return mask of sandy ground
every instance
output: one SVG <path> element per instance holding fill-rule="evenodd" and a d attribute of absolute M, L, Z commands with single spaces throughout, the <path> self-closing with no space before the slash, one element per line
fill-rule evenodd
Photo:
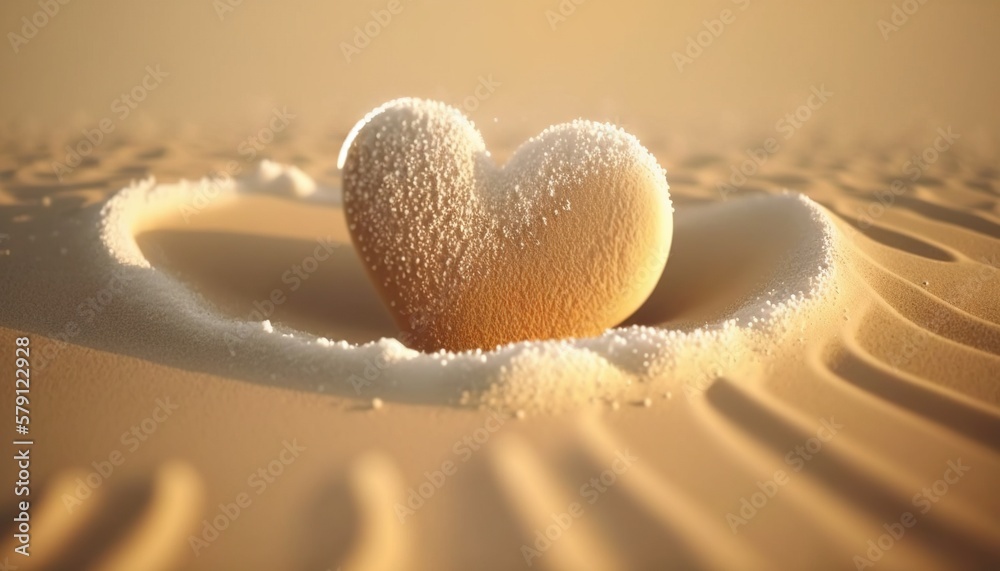
<path fill-rule="evenodd" d="M 816 201 L 835 226 L 834 285 L 806 307 L 790 313 L 769 343 L 710 351 L 709 358 L 687 363 L 685 355 L 635 399 L 632 392 L 554 413 L 465 405 L 449 395 L 421 400 L 388 392 L 357 395 L 338 377 L 326 383 L 245 351 L 230 355 L 223 343 L 189 336 L 168 309 L 142 303 L 98 260 L 97 223 L 101 204 L 114 192 L 149 174 L 162 181 L 201 177 L 235 159 L 243 172 L 252 168 L 222 135 L 181 132 L 107 142 L 61 182 L 51 172 L 51 158 L 61 144 L 10 136 L 0 151 L 0 347 L 13 356 L 17 337 L 31 339 L 32 557 L 21 569 L 521 569 L 712 569 L 977 569 L 1000 562 L 1000 279 L 1000 178 L 987 143 L 960 138 L 911 179 L 905 163 L 940 136 L 930 127 L 896 143 L 839 144 L 815 137 L 771 156 L 747 182 L 719 191 L 746 153 L 703 154 L 656 139 L 645 141 L 667 170 L 678 224 L 662 284 L 630 322 L 680 332 L 723 319 L 748 299 L 766 298 L 773 278 L 801 265 L 813 239 L 790 210 L 733 206 L 792 191 Z M 195 291 L 222 316 L 243 319 L 324 236 L 338 244 L 330 258 L 270 318 L 278 326 L 359 343 L 397 334 L 351 250 L 336 203 L 304 205 L 268 195 L 208 206 L 187 219 L 178 211 L 134 230 L 153 271 Z M 324 186 L 337 187 L 336 156 L 342 132 L 309 139 L 285 136 L 267 150 L 271 158 L 298 166 Z M 14 367 L 5 363 L 2 402 L 13 402 Z M 4 557 L 14 548 L 12 535 L 4 533 Z"/>

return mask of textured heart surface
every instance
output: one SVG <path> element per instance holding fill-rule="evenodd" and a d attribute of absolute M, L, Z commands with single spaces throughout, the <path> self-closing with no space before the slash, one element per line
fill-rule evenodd
<path fill-rule="evenodd" d="M 373 110 L 352 130 L 342 150 L 344 210 L 354 246 L 398 324 L 405 344 L 422 351 L 488 349 L 514 341 L 595 335 L 622 322 L 645 301 L 661 276 L 671 246 L 673 214 L 665 171 L 635 137 L 614 126 L 580 120 L 548 128 L 519 147 L 504 167 L 495 165 L 478 130 L 459 110 L 438 102 L 400 98 Z"/>

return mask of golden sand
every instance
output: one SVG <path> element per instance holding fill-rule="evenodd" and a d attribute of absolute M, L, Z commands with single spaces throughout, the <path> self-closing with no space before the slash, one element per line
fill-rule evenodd
<path fill-rule="evenodd" d="M 496 351 L 423 355 L 389 339 L 399 334 L 352 248 L 333 190 L 338 188 L 335 139 L 276 144 L 273 158 L 315 177 L 320 187 L 304 199 L 293 192 L 220 193 L 188 216 L 179 206 L 139 208 L 132 252 L 117 258 L 101 231 L 108 199 L 148 172 L 167 182 L 211 172 L 210 145 L 177 137 L 109 146 L 62 184 L 46 178 L 46 152 L 7 140 L 0 210 L 7 239 L 0 286 L 5 295 L 0 344 L 27 334 L 32 343 L 33 436 L 45 452 L 35 458 L 34 544 L 53 559 L 127 568 L 152 552 L 160 568 L 209 569 L 249 568 L 356 569 L 522 568 L 527 552 L 536 567 L 578 569 L 585 562 L 602 562 L 602 568 L 852 568 L 856 557 L 879 557 L 886 569 L 976 568 L 998 559 L 1000 392 L 1000 205 L 997 169 L 970 149 L 955 148 L 889 201 L 883 194 L 906 159 L 891 146 L 858 155 L 854 147 L 806 142 L 771 158 L 752 182 L 723 197 L 715 188 L 746 155 L 691 156 L 666 144 L 650 149 L 671 173 L 671 196 L 676 206 L 674 244 L 665 273 L 647 302 L 619 329 L 574 341 L 516 344 Z M 142 426 L 165 397 L 177 407 L 147 435 Z M 125 461 L 100 477 L 116 451 Z M 229 522 L 230 504 L 249 499 Z M 13 383 L 3 383 L 0 393 L 10 403 Z M 275 289 L 285 298 L 267 309 Z M 135 426 L 146 439 L 127 436 Z"/>

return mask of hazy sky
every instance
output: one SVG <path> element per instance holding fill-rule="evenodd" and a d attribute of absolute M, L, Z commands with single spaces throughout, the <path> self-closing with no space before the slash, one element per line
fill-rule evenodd
<path fill-rule="evenodd" d="M 344 131 L 368 109 L 390 98 L 407 95 L 437 98 L 466 108 L 486 132 L 519 134 L 579 116 L 623 122 L 637 130 L 682 136 L 733 128 L 772 129 L 776 121 L 808 100 L 812 87 L 824 86 L 834 94 L 819 113 L 825 121 L 877 132 L 925 120 L 955 125 L 957 130 L 998 131 L 1000 92 L 997 57 L 1000 52 L 1000 3 L 992 0 L 943 0 L 802 2 L 798 0 L 691 0 L 681 1 L 539 0 L 533 2 L 434 0 L 323 1 L 319 0 L 189 0 L 164 2 L 125 0 L 42 0 L 60 8 L 56 15 L 42 17 L 38 0 L 5 0 L 0 6 L 0 28 L 6 39 L 0 51 L 0 124 L 26 116 L 57 124 L 115 118 L 114 104 L 144 81 L 147 66 L 159 66 L 166 75 L 136 106 L 137 115 L 207 124 L 264 121 L 275 106 L 289 108 L 299 123 Z M 879 19 L 892 24 L 895 4 L 898 30 L 879 25 Z M 42 23 L 33 34 L 22 18 Z"/>

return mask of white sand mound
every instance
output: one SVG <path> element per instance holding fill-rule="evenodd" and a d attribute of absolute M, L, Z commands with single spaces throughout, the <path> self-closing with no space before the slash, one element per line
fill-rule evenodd
<path fill-rule="evenodd" d="M 781 341 L 805 335 L 810 323 L 829 313 L 816 310 L 835 294 L 833 278 L 837 232 L 822 209 L 804 196 L 790 194 L 735 201 L 678 211 L 675 247 L 688 238 L 693 245 L 672 256 L 662 283 L 637 315 L 663 310 L 681 297 L 677 292 L 661 291 L 672 279 L 684 294 L 709 286 L 671 277 L 672 266 L 683 272 L 688 261 L 702 254 L 716 256 L 720 264 L 730 263 L 726 256 L 747 257 L 746 253 L 721 250 L 742 241 L 733 233 L 753 222 L 787 227 L 773 264 L 755 286 L 741 290 L 743 297 L 709 317 L 676 315 L 674 327 L 635 325 L 619 327 L 592 338 L 520 342 L 487 351 L 421 353 L 406 347 L 392 337 L 358 344 L 299 331 L 264 319 L 247 321 L 226 316 L 183 282 L 152 265 L 136 242 L 136 233 L 156 227 L 158 222 L 211 191 L 213 199 L 206 208 L 220 209 L 248 194 L 263 192 L 253 181 L 209 180 L 159 185 L 147 179 L 117 193 L 103 207 L 100 217 L 100 243 L 108 263 L 128 276 L 125 294 L 128 308 L 117 315 L 131 327 L 146 322 L 136 331 L 147 354 L 182 355 L 187 367 L 224 371 L 233 376 L 357 397 L 498 407 L 510 410 L 558 410 L 595 402 L 614 406 L 702 390 L 710 379 L 735 373 L 760 362 L 748 355 L 795 349 Z"/>
<path fill-rule="evenodd" d="M 246 179 L 246 184 L 259 188 L 264 192 L 299 197 L 305 197 L 312 196 L 317 190 L 318 186 L 313 179 L 296 167 L 285 165 L 268 160 L 262 160 Z"/>

